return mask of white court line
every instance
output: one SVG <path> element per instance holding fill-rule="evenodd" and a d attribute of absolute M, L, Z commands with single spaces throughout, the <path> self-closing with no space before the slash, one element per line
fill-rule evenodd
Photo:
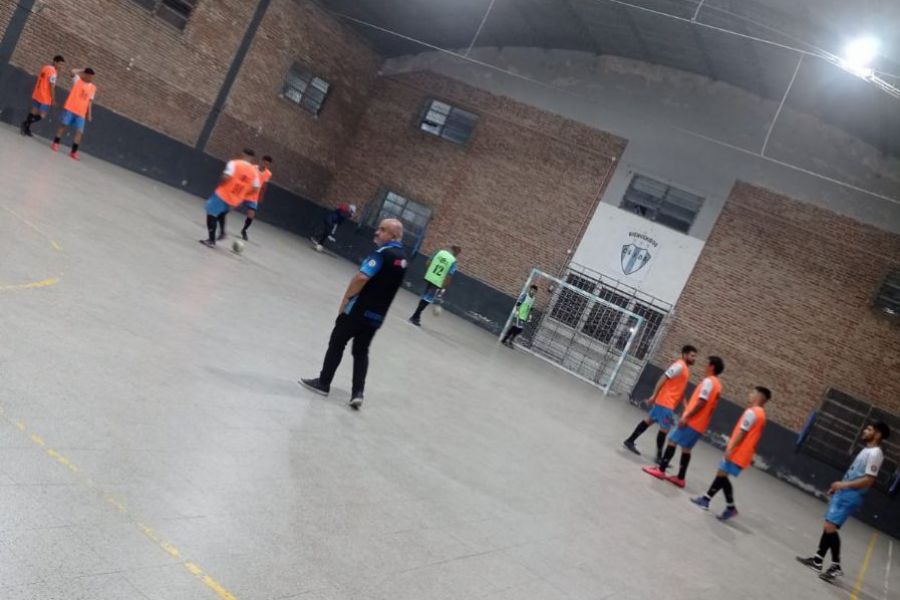
<path fill-rule="evenodd" d="M 891 566 L 892 558 L 892 552 L 893 544 L 892 540 L 889 540 L 888 553 L 888 557 L 886 565 L 883 600 L 887 600 L 889 597 L 889 583 Z"/>

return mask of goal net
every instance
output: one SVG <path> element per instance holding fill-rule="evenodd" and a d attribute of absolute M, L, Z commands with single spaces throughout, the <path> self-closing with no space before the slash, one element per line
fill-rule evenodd
<path fill-rule="evenodd" d="M 628 309 L 578 286 L 535 269 L 523 287 L 519 300 L 512 309 L 500 339 L 513 326 L 523 330 L 513 339 L 515 345 L 603 389 L 608 394 L 614 387 L 626 361 L 647 325 L 647 319 Z M 532 286 L 536 286 L 532 308 L 526 320 L 519 308 Z"/>

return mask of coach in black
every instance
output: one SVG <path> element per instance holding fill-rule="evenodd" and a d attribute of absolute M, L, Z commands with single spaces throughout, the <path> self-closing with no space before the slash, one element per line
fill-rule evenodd
<path fill-rule="evenodd" d="M 359 271 L 351 281 L 344 295 L 319 377 L 314 379 L 301 379 L 299 383 L 313 392 L 327 396 L 330 390 L 330 385 L 341 360 L 346 345 L 352 338 L 353 371 L 352 390 L 350 406 L 358 411 L 363 402 L 365 382 L 368 366 L 369 347 L 378 329 L 384 321 L 391 304 L 404 278 L 408 261 L 402 246 L 403 226 L 398 219 L 385 219 L 379 225 L 373 238 L 378 248 L 363 261 Z"/>

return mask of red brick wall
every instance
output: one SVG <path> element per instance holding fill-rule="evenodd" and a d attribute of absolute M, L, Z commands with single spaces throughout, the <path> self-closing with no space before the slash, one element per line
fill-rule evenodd
<path fill-rule="evenodd" d="M 0 37 L 1 39 L 12 17 L 12 15 L 15 9 L 16 2 L 9 0 L 3 0 L 0 4 Z"/>
<path fill-rule="evenodd" d="M 882 277 L 891 269 L 900 268 L 900 237 L 821 209 L 745 183 L 736 184 L 676 307 L 676 318 L 653 362 L 663 366 L 684 342 L 699 346 L 702 355 L 718 354 L 727 362 L 723 380 L 726 397 L 743 402 L 751 385 L 764 385 L 773 389 L 775 399 L 769 411 L 781 424 L 798 430 L 811 410 L 819 406 L 827 388 L 832 387 L 896 413 L 900 411 L 900 326 L 871 310 L 869 303 Z"/>
<path fill-rule="evenodd" d="M 11 61 L 14 65 L 34 73 L 57 53 L 65 55 L 69 68 L 91 66 L 96 70 L 97 102 L 105 107 L 172 137 L 190 144 L 196 140 L 252 14 L 256 3 L 243 0 L 221 0 L 199 3 L 185 30 L 181 31 L 151 15 L 149 11 L 127 0 L 55 0 L 30 17 Z M 60 77 L 60 84 L 68 88 L 70 77 Z"/>
<path fill-rule="evenodd" d="M 273 155 L 277 162 L 274 170 L 278 183 L 306 197 L 320 200 L 339 162 L 342 149 L 353 135 L 367 102 L 368 91 L 377 75 L 382 59 L 355 34 L 311 3 L 300 3 L 293 0 L 273 0 L 250 49 L 206 151 L 223 159 L 232 156 L 244 146 L 250 144 L 261 153 Z M 284 76 L 295 60 L 308 65 L 312 71 L 332 84 L 331 92 L 318 116 L 313 115 L 280 97 Z"/>
<path fill-rule="evenodd" d="M 433 208 L 434 214 L 422 250 L 427 253 L 456 242 L 463 247 L 460 270 L 510 294 L 518 292 L 532 266 L 556 273 L 567 260 L 567 251 L 576 247 L 585 220 L 590 218 L 615 162 L 624 150 L 625 142 L 614 136 L 426 71 L 379 79 L 372 90 L 370 103 L 351 145 L 346 150 L 338 174 L 327 195 L 327 203 L 354 202 L 362 208 L 375 197 L 382 186 Z M 481 115 L 472 138 L 464 147 L 420 131 L 417 124 L 424 102 L 433 96 Z"/>

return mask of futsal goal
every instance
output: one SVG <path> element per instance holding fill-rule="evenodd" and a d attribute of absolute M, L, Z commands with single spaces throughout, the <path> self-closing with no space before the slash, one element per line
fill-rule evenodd
<path fill-rule="evenodd" d="M 515 339 L 514 345 L 543 359 L 600 388 L 607 394 L 611 391 L 629 392 L 649 353 L 648 340 L 655 339 L 660 323 L 634 302 L 623 302 L 621 294 L 611 294 L 599 285 L 587 285 L 585 276 L 574 276 L 570 273 L 565 281 L 536 269 L 531 274 L 522 289 L 520 299 L 534 284 L 537 288 L 530 318 L 526 323 L 518 319 L 518 309 L 513 306 L 500 338 L 513 325 L 519 325 L 524 330 Z M 622 381 L 623 368 L 628 376 Z"/>

